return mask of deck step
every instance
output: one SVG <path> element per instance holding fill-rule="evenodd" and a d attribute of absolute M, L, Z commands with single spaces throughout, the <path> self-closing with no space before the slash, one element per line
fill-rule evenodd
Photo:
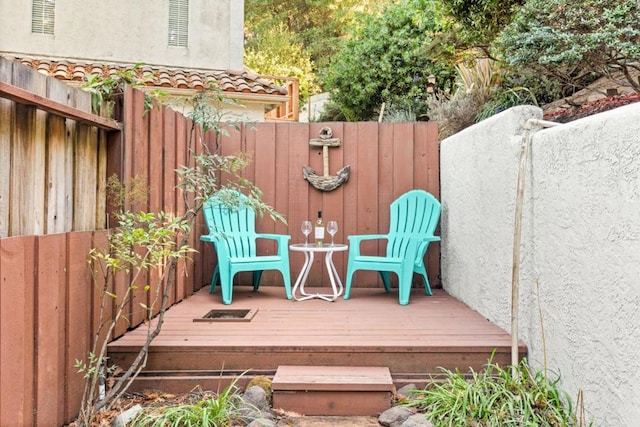
<path fill-rule="evenodd" d="M 273 394 L 273 408 L 294 412 L 304 415 L 349 416 L 355 415 L 374 416 L 390 408 L 395 390 L 389 369 L 385 367 L 333 366 L 300 366 L 280 365 L 277 370 L 272 382 Z"/>

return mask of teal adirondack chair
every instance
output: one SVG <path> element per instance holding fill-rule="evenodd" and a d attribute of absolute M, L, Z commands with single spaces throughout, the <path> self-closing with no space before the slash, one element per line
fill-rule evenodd
<path fill-rule="evenodd" d="M 440 217 L 441 206 L 434 196 L 424 190 L 412 190 L 402 195 L 391 204 L 390 211 L 390 225 L 388 234 L 360 235 L 348 236 L 350 246 L 349 252 L 344 299 L 349 299 L 353 276 L 357 270 L 379 271 L 386 291 L 390 291 L 390 271 L 398 275 L 399 291 L 399 303 L 406 306 L 409 302 L 413 273 L 421 274 L 427 295 L 432 295 L 424 263 L 424 256 L 430 243 L 435 241 L 439 241 L 441 237 L 433 235 Z M 361 241 L 385 239 L 387 243 L 385 256 L 374 256 L 361 254 Z"/>
<path fill-rule="evenodd" d="M 203 204 L 203 209 L 205 221 L 210 234 L 199 237 L 202 241 L 211 242 L 216 250 L 218 261 L 210 285 L 210 293 L 214 292 L 219 277 L 221 286 L 223 304 L 231 304 L 232 298 L 233 279 L 236 273 L 253 271 L 253 289 L 258 290 L 263 270 L 278 270 L 282 274 L 287 298 L 292 300 L 288 243 L 290 239 L 288 235 L 256 233 L 255 228 L 255 211 L 248 205 L 242 205 L 248 198 L 237 191 L 222 190 Z M 268 239 L 277 241 L 277 253 L 273 255 L 257 255 L 257 239 Z M 223 201 L 230 198 L 239 202 L 240 206 L 228 206 Z"/>

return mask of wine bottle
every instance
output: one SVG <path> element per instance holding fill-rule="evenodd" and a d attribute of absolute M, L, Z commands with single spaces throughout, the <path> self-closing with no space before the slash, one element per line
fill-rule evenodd
<path fill-rule="evenodd" d="M 314 228 L 315 245 L 320 248 L 323 244 L 324 239 L 325 229 L 324 223 L 322 217 L 322 211 L 318 211 L 318 216 L 315 223 Z"/>

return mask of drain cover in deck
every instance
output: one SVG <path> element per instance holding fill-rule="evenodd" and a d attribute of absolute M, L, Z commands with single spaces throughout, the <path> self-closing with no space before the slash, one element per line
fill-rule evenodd
<path fill-rule="evenodd" d="M 196 318 L 192 320 L 195 322 L 248 322 L 254 317 L 258 310 L 259 309 L 214 309 L 211 310 L 201 318 Z"/>

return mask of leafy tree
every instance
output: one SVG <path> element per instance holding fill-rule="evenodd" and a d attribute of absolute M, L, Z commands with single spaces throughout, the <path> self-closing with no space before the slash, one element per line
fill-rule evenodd
<path fill-rule="evenodd" d="M 427 0 L 405 0 L 400 2 L 391 2 L 377 14 L 365 15 L 342 46 L 324 77 L 325 82 L 332 93 L 332 99 L 340 108 L 345 117 L 351 121 L 372 119 L 383 103 L 394 105 L 395 110 L 410 110 L 420 117 L 424 115 L 426 106 L 428 76 L 432 74 L 436 76 L 438 88 L 443 89 L 450 86 L 454 71 L 452 66 L 434 61 L 425 55 L 425 45 L 433 40 L 433 35 L 442 28 L 442 11 L 439 3 Z"/>
<path fill-rule="evenodd" d="M 245 24 L 250 38 L 261 38 L 273 28 L 282 25 L 292 34 L 296 36 L 298 41 L 308 53 L 317 70 L 323 69 L 328 63 L 335 50 L 339 40 L 345 33 L 345 29 L 350 27 L 353 23 L 355 14 L 359 11 L 367 11 L 379 1 L 373 0 L 245 0 Z"/>
<path fill-rule="evenodd" d="M 490 44 L 504 27 L 510 23 L 517 8 L 523 4 L 525 0 L 442 0 L 445 12 L 452 20 L 454 24 L 449 27 L 449 36 L 455 36 L 460 48 L 465 49 L 472 47 L 485 48 Z"/>
<path fill-rule="evenodd" d="M 291 33 L 284 25 L 281 24 L 265 30 L 259 37 L 253 38 L 248 41 L 245 49 L 244 62 L 246 66 L 261 74 L 278 76 L 295 77 L 299 79 L 300 85 L 300 99 L 301 105 L 312 93 L 317 93 L 319 89 L 315 79 L 312 61 L 295 34 Z"/>
<path fill-rule="evenodd" d="M 640 85 L 633 75 L 632 70 L 640 71 L 640 4 L 635 0 L 586 0 L 579 2 L 567 2 L 563 0 L 529 0 L 518 12 L 513 21 L 503 32 L 495 44 L 502 52 L 506 61 L 514 67 L 517 73 L 524 75 L 539 75 L 558 81 L 562 86 L 564 96 L 577 88 L 583 87 L 596 77 L 609 74 L 615 71 L 621 72 L 628 84 L 640 93 Z"/>

